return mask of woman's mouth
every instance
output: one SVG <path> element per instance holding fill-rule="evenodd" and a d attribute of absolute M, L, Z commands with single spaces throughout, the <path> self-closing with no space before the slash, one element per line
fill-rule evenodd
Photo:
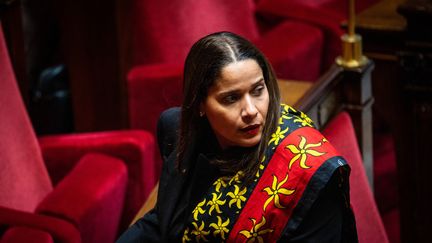
<path fill-rule="evenodd" d="M 241 129 L 241 131 L 251 135 L 255 135 L 259 133 L 260 129 L 260 125 L 258 124 L 254 124 L 256 125 L 251 125 Z"/>

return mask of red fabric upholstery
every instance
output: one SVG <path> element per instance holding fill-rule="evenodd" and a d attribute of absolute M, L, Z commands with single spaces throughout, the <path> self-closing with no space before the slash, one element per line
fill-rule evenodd
<path fill-rule="evenodd" d="M 52 136 L 40 139 L 46 163 L 42 159 L 41 150 L 28 118 L 18 90 L 4 41 L 2 30 L 0 29 L 0 160 L 0 236 L 8 227 L 21 226 L 38 229 L 49 233 L 55 242 L 80 242 L 80 234 L 83 242 L 111 242 L 126 228 L 145 200 L 147 195 L 156 183 L 157 171 L 155 160 L 155 148 L 153 136 L 144 131 L 105 132 L 63 136 Z M 13 233 L 8 233 L 7 238 L 18 234 Z M 53 177 L 54 189 L 49 175 Z M 100 152 L 92 155 L 91 152 Z M 53 217 L 42 216 L 44 214 Z"/>
<path fill-rule="evenodd" d="M 348 1 L 326 0 L 292 0 L 288 1 L 284 0 L 259 0 L 257 6 L 257 12 L 265 16 L 269 15 L 281 17 L 284 19 L 301 21 L 308 24 L 321 28 L 324 32 L 325 36 L 324 43 L 324 53 L 323 66 L 324 70 L 334 63 L 335 58 L 341 53 L 341 46 L 340 37 L 344 32 L 340 27 L 343 20 L 347 19 L 348 7 Z M 378 0 L 363 0 L 361 1 L 356 1 L 356 13 L 360 12 L 374 3 L 378 2 Z"/>
<path fill-rule="evenodd" d="M 374 134 L 374 178 L 375 196 L 377 201 L 377 205 L 382 216 L 385 227 L 391 243 L 399 243 L 400 241 L 399 198 L 398 189 L 397 170 L 395 150 L 392 136 L 388 134 L 378 132 Z"/>
<path fill-rule="evenodd" d="M 379 192 L 376 196 L 379 202 L 378 206 L 381 212 L 386 213 L 394 209 L 399 207 L 398 198 L 399 198 L 397 188 L 398 181 L 397 179 L 396 156 L 394 150 L 393 138 L 389 135 L 375 134 L 374 139 L 374 181 L 375 190 Z"/>
<path fill-rule="evenodd" d="M 272 64 L 278 77 L 299 80 L 307 80 L 311 81 L 316 80 L 322 69 L 321 64 L 323 49 L 323 33 L 318 29 L 302 22 L 294 21 L 285 21 L 270 31 L 263 34 L 261 38 L 256 41 L 256 45 L 260 48 Z"/>
<path fill-rule="evenodd" d="M 400 238 L 400 217 L 399 213 L 400 213 L 398 208 L 396 208 L 388 212 L 384 213 L 382 217 L 383 219 L 384 224 L 391 243 L 400 243 L 401 239 Z"/>
<path fill-rule="evenodd" d="M 101 154 L 89 153 L 82 158 L 73 169 L 38 206 L 36 212 L 42 214 L 51 215 L 65 219 L 75 225 L 79 226 L 83 242 L 114 242 L 116 235 L 108 232 L 116 232 L 118 228 L 119 220 L 112 220 L 120 218 L 124 202 L 127 177 L 127 170 L 125 165 L 121 160 Z"/>
<path fill-rule="evenodd" d="M 55 185 L 63 178 L 83 155 L 89 152 L 98 152 L 122 159 L 125 163 L 128 169 L 128 178 L 125 202 L 121 222 L 120 231 L 128 226 L 138 211 L 157 182 L 161 168 L 155 161 L 156 148 L 153 136 L 144 131 L 131 130 L 129 131 L 117 131 L 79 134 L 55 136 L 46 136 L 39 139 L 40 144 L 45 162 Z"/>
<path fill-rule="evenodd" d="M 359 242 L 370 243 L 378 243 L 389 242 L 372 193 L 370 189 L 364 169 L 353 126 L 348 113 L 343 112 L 333 119 L 323 131 L 323 133 L 334 146 L 346 159 L 351 167 L 350 186 L 350 192 L 351 202 L 356 219 Z"/>
<path fill-rule="evenodd" d="M 287 19 L 300 21 L 310 25 L 319 27 L 323 30 L 325 38 L 324 39 L 323 62 L 323 70 L 326 70 L 330 65 L 334 63 L 335 58 L 341 53 L 341 47 L 340 36 L 344 33 L 340 27 L 341 18 L 333 15 L 321 9 L 310 8 L 298 2 L 279 0 L 261 0 L 257 6 L 257 11 L 262 15 L 278 16 Z"/>
<path fill-rule="evenodd" d="M 181 105 L 182 95 L 182 65 L 176 65 L 166 64 L 164 65 L 141 65 L 131 70 L 128 75 L 129 105 L 130 124 L 132 128 L 138 128 L 145 129 L 151 132 L 156 135 L 156 127 L 159 116 L 164 110 L 170 107 Z"/>
<path fill-rule="evenodd" d="M 262 33 L 259 33 L 255 16 L 255 3 L 251 0 L 242 0 L 238 1 L 224 0 L 213 1 L 209 0 L 196 1 L 192 0 L 154 0 L 144 1 L 134 0 L 133 23 L 132 63 L 135 65 L 128 74 L 129 107 L 131 127 L 148 130 L 155 134 L 156 123 L 161 112 L 171 106 L 180 104 L 182 91 L 181 82 L 181 72 L 187 53 L 192 45 L 200 38 L 210 33 L 220 31 L 230 31 L 242 35 L 258 45 L 268 57 L 280 78 L 312 81 L 317 79 L 321 71 L 323 42 L 323 37 L 320 29 L 310 25 L 293 21 L 289 23 L 284 23 Z"/>
<path fill-rule="evenodd" d="M 133 21 L 133 64 L 169 63 L 182 64 L 187 53 L 192 44 L 200 38 L 216 30 L 230 30 L 251 39 L 255 39 L 258 35 L 254 21 L 253 4 L 250 0 L 235 1 L 223 0 L 218 1 L 204 0 L 199 1 L 191 0 L 160 0 L 142 1 L 133 1 L 134 5 L 132 17 Z"/>
<path fill-rule="evenodd" d="M 9 229 L 16 227 L 27 227 L 36 229 L 41 230 L 50 234 L 53 239 L 57 242 L 68 243 L 77 243 L 81 242 L 80 233 L 76 227 L 70 223 L 64 220 L 54 217 L 25 212 L 7 208 L 0 206 L 0 227 L 4 229 L 5 227 L 10 226 L 14 226 Z M 14 238 L 12 234 L 7 237 L 10 239 Z"/>
<path fill-rule="evenodd" d="M 47 172 L 44 165 L 34 132 L 26 112 L 25 107 L 21 99 L 15 79 L 3 37 L 1 26 L 0 27 L 0 108 L 0 115 L 1 119 L 0 132 L 0 205 L 15 209 L 31 212 L 36 208 L 38 202 L 42 200 L 52 189 L 52 186 Z"/>
<path fill-rule="evenodd" d="M 7 230 L 7 231 L 3 236 L 0 241 L 0 243 L 18 243 L 27 242 L 48 243 L 54 243 L 54 241 L 50 234 L 46 232 L 32 228 L 24 227 L 13 227 Z"/>

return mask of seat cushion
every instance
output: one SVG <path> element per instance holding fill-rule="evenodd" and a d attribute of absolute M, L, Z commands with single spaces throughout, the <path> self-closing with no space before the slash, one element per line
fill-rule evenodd
<path fill-rule="evenodd" d="M 152 134 L 156 134 L 156 127 L 158 119 L 161 113 L 168 108 L 180 105 L 182 100 L 182 83 L 183 65 L 156 64 L 154 65 L 141 65 L 134 68 L 129 72 L 128 77 L 129 107 L 131 128 L 142 129 L 149 130 Z"/>
<path fill-rule="evenodd" d="M 200 38 L 208 34 L 219 31 L 231 31 L 251 39 L 256 39 L 258 35 L 258 31 L 254 19 L 254 6 L 251 0 L 220 0 L 216 1 L 208 0 L 143 0 L 133 1 L 132 24 L 132 40 L 133 58 L 132 63 L 136 65 L 162 62 L 182 64 L 191 46 Z"/>
<path fill-rule="evenodd" d="M 0 240 L 0 243 L 17 243 L 28 242 L 49 243 L 54 243 L 54 241 L 50 234 L 47 232 L 33 228 L 25 227 L 13 227 L 9 229 L 3 235 Z"/>
<path fill-rule="evenodd" d="M 374 199 L 372 192 L 368 183 L 365 171 L 363 165 L 355 134 L 351 119 L 347 112 L 342 112 L 333 119 L 322 132 L 347 161 L 351 168 L 350 183 L 350 194 L 352 207 L 355 215 L 359 240 L 359 242 L 370 243 L 379 243 L 388 242 L 387 234 L 384 228 L 383 223 Z"/>
<path fill-rule="evenodd" d="M 117 236 L 119 224 L 124 202 L 127 179 L 127 171 L 126 167 L 122 161 L 116 158 L 96 153 L 89 153 L 80 160 L 75 167 L 55 188 L 41 203 L 36 210 L 37 213 L 59 217 L 65 219 L 78 227 L 84 242 L 113 242 Z"/>
<path fill-rule="evenodd" d="M 275 70 L 278 77 L 280 78 L 287 79 L 313 81 L 317 80 L 321 72 L 322 68 L 323 33 L 319 28 L 303 23 L 295 21 L 285 21 L 270 31 L 266 33 L 257 41 L 257 45 L 267 57 Z"/>

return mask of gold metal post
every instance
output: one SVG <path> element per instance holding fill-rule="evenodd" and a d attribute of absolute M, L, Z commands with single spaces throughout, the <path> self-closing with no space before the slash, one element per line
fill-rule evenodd
<path fill-rule="evenodd" d="M 348 17 L 348 33 L 341 36 L 342 44 L 342 56 L 339 56 L 336 60 L 337 64 L 346 68 L 355 68 L 360 67 L 366 64 L 368 60 L 362 53 L 362 41 L 361 36 L 355 33 L 355 4 L 354 0 L 349 0 Z"/>

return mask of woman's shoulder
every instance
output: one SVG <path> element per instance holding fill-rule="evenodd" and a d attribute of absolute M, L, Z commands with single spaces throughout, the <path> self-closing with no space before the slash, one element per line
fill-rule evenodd
<path fill-rule="evenodd" d="M 160 116 L 159 121 L 171 123 L 174 122 L 179 122 L 181 110 L 180 107 L 172 107 L 163 111 Z"/>
<path fill-rule="evenodd" d="M 180 123 L 180 107 L 174 107 L 166 110 L 161 114 L 157 125 L 157 138 L 160 151 L 162 158 L 166 159 L 171 153 L 174 150 L 178 136 L 178 132 Z"/>
<path fill-rule="evenodd" d="M 159 119 L 157 126 L 158 138 L 165 136 L 173 136 L 173 137 L 177 136 L 177 132 L 179 128 L 180 122 L 180 107 L 172 107 L 162 112 Z"/>
<path fill-rule="evenodd" d="M 284 124 L 289 123 L 293 125 L 297 125 L 299 127 L 306 127 L 304 126 L 310 127 L 314 127 L 314 123 L 310 117 L 308 115 L 301 111 L 296 109 L 291 106 L 285 104 L 281 104 L 280 107 L 281 116 L 280 114 L 279 124 Z"/>

